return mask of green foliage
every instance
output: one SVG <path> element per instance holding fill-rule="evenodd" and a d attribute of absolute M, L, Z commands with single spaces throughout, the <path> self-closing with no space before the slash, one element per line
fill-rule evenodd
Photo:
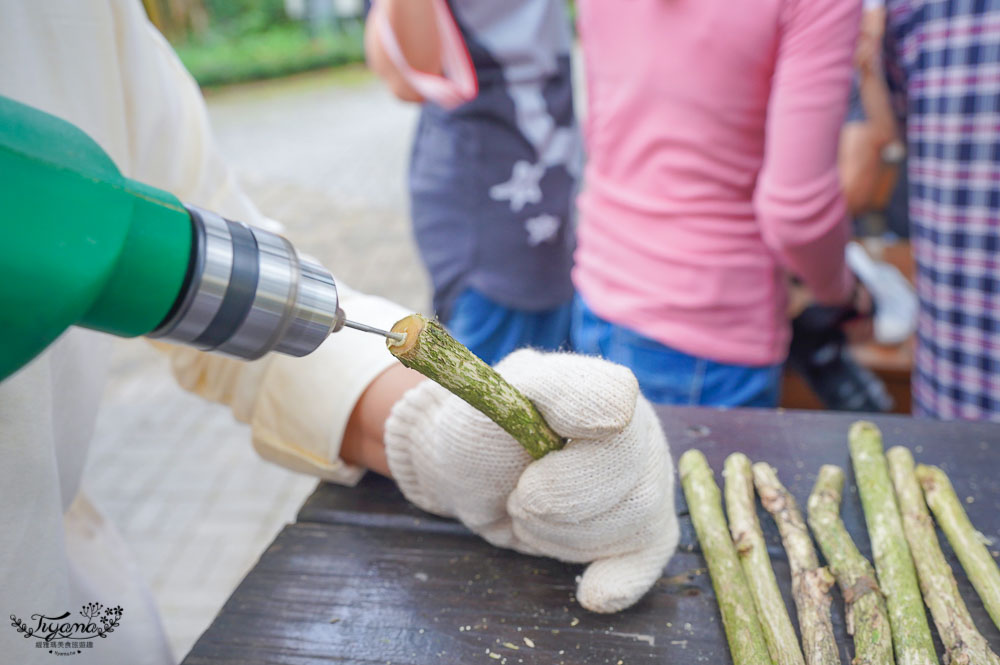
<path fill-rule="evenodd" d="M 350 25 L 342 31 L 330 31 L 314 37 L 307 33 L 305 27 L 297 23 L 273 24 L 261 31 L 244 33 L 237 37 L 228 36 L 215 31 L 213 14 L 213 28 L 202 38 L 175 45 L 178 55 L 200 85 L 207 86 L 281 76 L 311 69 L 364 61 L 363 32 L 361 25 Z M 206 5 L 228 5 L 230 0 L 206 0 Z M 251 11 L 244 11 L 237 20 L 247 21 Z M 259 3 L 263 9 L 274 3 L 274 0 Z M 246 0 L 245 5 L 255 5 L 251 0 Z M 241 0 L 231 4 L 238 5 L 245 2 Z"/>
<path fill-rule="evenodd" d="M 275 26 L 289 23 L 290 19 L 286 15 L 283 0 L 203 0 L 203 4 L 210 18 L 212 32 L 234 37 L 263 32 Z"/>

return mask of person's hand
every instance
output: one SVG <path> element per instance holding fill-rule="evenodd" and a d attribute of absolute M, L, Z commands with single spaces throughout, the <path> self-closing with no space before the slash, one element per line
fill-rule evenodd
<path fill-rule="evenodd" d="M 862 281 L 855 276 L 849 300 L 841 304 L 826 307 L 827 312 L 818 318 L 812 310 L 825 309 L 818 304 L 808 289 L 793 279 L 788 280 L 789 297 L 786 311 L 789 319 L 794 319 L 810 309 L 810 325 L 814 328 L 839 326 L 850 344 L 864 344 L 874 339 L 874 314 L 875 306 L 873 297 Z"/>
<path fill-rule="evenodd" d="M 851 306 L 856 314 L 849 319 L 841 326 L 850 344 L 862 344 L 874 340 L 874 301 L 871 294 L 861 281 L 857 280 L 852 297 Z"/>
<path fill-rule="evenodd" d="M 409 391 L 395 406 L 386 424 L 385 445 L 392 474 L 407 498 L 421 508 L 440 515 L 455 517 L 490 543 L 534 555 L 546 555 L 568 562 L 590 562 L 579 583 L 577 597 L 582 606 L 596 612 L 616 612 L 632 605 L 656 582 L 677 545 L 678 529 L 674 508 L 673 467 L 667 441 L 650 404 L 641 396 L 632 371 L 595 357 L 524 350 L 509 355 L 496 369 L 532 401 L 552 428 L 570 442 L 535 462 L 514 439 L 470 405 L 429 380 Z"/>

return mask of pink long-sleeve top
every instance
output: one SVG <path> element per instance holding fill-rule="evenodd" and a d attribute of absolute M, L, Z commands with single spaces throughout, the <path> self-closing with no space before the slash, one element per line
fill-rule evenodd
<path fill-rule="evenodd" d="M 786 274 L 798 275 L 822 303 L 846 301 L 854 283 L 843 261 L 849 229 L 836 166 L 839 129 L 846 109 L 852 55 L 860 18 L 860 0 L 581 0 L 578 24 L 584 51 L 588 98 L 585 129 L 588 159 L 580 212 L 574 282 L 582 298 L 598 315 L 686 353 L 726 363 L 767 366 L 784 360 L 790 335 L 786 312 Z"/>

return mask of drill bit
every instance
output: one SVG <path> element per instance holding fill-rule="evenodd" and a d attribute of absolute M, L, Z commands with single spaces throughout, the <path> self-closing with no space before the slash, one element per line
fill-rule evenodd
<path fill-rule="evenodd" d="M 343 325 L 347 327 L 362 331 L 380 335 L 398 342 L 405 340 L 405 334 L 386 331 L 363 324 L 345 319 Z"/>

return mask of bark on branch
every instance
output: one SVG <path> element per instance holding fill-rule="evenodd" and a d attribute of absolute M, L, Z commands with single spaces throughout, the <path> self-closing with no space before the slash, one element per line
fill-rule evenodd
<path fill-rule="evenodd" d="M 887 454 L 889 468 L 902 516 L 904 530 L 916 568 L 924 600 L 931 613 L 945 650 L 944 662 L 951 665 L 1000 665 L 1000 661 L 976 628 L 969 612 L 959 593 L 957 584 L 938 542 L 935 529 L 916 478 L 913 457 L 908 449 L 897 446 L 889 450 Z"/>
<path fill-rule="evenodd" d="M 795 632 L 777 584 L 756 512 L 754 488 L 750 460 L 743 453 L 732 453 L 725 461 L 723 474 L 725 481 L 725 498 L 730 530 L 747 581 L 757 610 L 770 656 L 775 665 L 805 665 Z"/>
<path fill-rule="evenodd" d="M 723 515 L 720 491 L 705 457 L 699 450 L 689 450 L 680 457 L 678 470 L 690 513 L 710 574 L 734 665 L 772 665 L 754 603 Z"/>
<path fill-rule="evenodd" d="M 839 665 L 840 660 L 831 622 L 829 590 L 835 579 L 825 567 L 820 567 L 817 555 L 804 520 L 794 498 L 781 483 L 774 468 L 765 463 L 755 463 L 753 467 L 754 481 L 763 506 L 772 516 L 777 524 L 790 565 L 793 598 L 796 605 L 805 661 L 809 665 Z"/>
<path fill-rule="evenodd" d="M 849 432 L 849 447 L 880 585 L 885 594 L 896 657 L 897 665 L 937 665 L 938 661 L 926 617 L 913 562 L 905 536 L 883 449 L 881 431 L 871 422 L 860 421 L 853 424 Z"/>
<path fill-rule="evenodd" d="M 844 481 L 843 471 L 837 466 L 825 465 L 820 470 L 813 491 L 808 500 L 808 518 L 810 527 L 837 582 L 845 603 L 847 631 L 853 636 L 855 651 L 854 665 L 893 665 L 893 647 L 886 606 L 875 578 L 875 571 L 857 548 L 839 515 Z"/>
<path fill-rule="evenodd" d="M 996 626 L 1000 629 L 1000 570 L 983 543 L 979 534 L 971 523 L 946 474 L 939 468 L 933 466 L 917 465 L 916 475 L 923 489 L 926 500 L 978 594 Z"/>
<path fill-rule="evenodd" d="M 400 342 L 390 339 L 386 342 L 388 350 L 405 366 L 413 369 L 444 387 L 477 409 L 506 431 L 525 448 L 534 459 L 539 459 L 549 452 L 561 449 L 566 441 L 550 428 L 531 401 L 493 369 L 450 335 L 440 323 L 417 314 L 413 314 L 398 321 L 392 328 L 392 332 L 405 333 L 405 338 Z"/>

